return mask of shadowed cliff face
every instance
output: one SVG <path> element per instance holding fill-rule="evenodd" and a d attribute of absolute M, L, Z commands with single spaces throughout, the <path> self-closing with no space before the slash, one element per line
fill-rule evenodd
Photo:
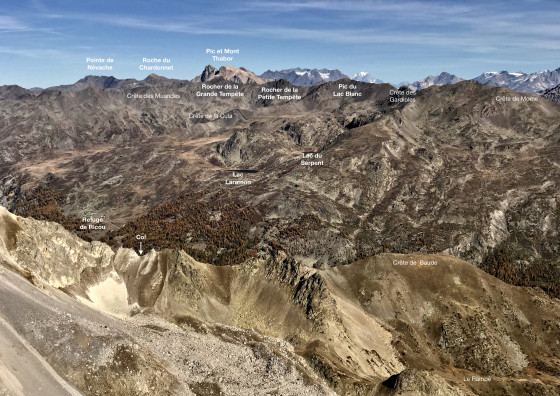
<path fill-rule="evenodd" d="M 33 295 L 57 301 L 52 315 L 43 314 L 37 307 L 34 321 L 17 322 L 8 302 L 2 314 L 16 331 L 49 362 L 62 378 L 88 394 L 87 386 L 119 390 L 114 394 L 126 394 L 124 390 L 137 386 L 155 387 L 157 394 L 189 394 L 199 387 L 217 387 L 227 394 L 236 394 L 233 377 L 248 378 L 245 366 L 222 378 L 217 375 L 205 385 L 195 368 L 180 364 L 184 344 L 194 347 L 196 358 L 184 364 L 203 364 L 213 373 L 221 370 L 218 360 L 244 353 L 252 354 L 253 376 L 266 384 L 276 383 L 288 394 L 329 394 L 322 382 L 340 395 L 392 395 L 413 393 L 441 395 L 532 394 L 558 394 L 560 365 L 558 302 L 538 290 L 510 286 L 455 257 L 437 254 L 383 254 L 334 268 L 314 269 L 302 264 L 281 250 L 270 251 L 236 266 L 215 266 L 198 262 L 181 250 L 150 251 L 141 257 L 126 247 L 115 252 L 100 242 L 87 243 L 56 224 L 17 217 L 2 209 L 0 216 L 0 257 L 4 279 L 19 286 L 18 298 L 33 306 Z M 48 346 L 67 332 L 65 325 L 74 336 L 65 339 L 67 354 Z M 82 350 L 86 344 L 93 357 L 83 356 L 69 364 L 73 349 Z M 195 336 L 207 349 L 197 349 L 190 340 Z M 226 348 L 230 356 L 213 355 L 221 348 Z M 14 269 L 43 290 L 15 275 Z M 147 373 L 138 384 L 137 372 Z M 248 380 L 247 387 L 260 385 Z M 260 362 L 266 362 L 261 373 Z M 175 370 L 186 370 L 181 376 Z M 168 344 L 177 350 L 162 347 Z"/>
<path fill-rule="evenodd" d="M 549 89 L 545 91 L 542 95 L 544 97 L 557 103 L 560 103 L 560 85 L 557 86 Z"/>

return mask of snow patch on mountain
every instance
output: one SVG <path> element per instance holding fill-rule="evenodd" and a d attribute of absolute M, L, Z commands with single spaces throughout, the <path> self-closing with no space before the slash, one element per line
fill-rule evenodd
<path fill-rule="evenodd" d="M 556 87 L 560 82 L 560 68 L 552 71 L 546 70 L 528 74 L 521 72 L 510 72 L 506 71 L 496 72 L 486 72 L 475 78 L 473 80 L 486 85 L 495 86 L 506 87 L 516 91 L 527 93 L 541 93 L 549 89 Z"/>
<path fill-rule="evenodd" d="M 374 77 L 370 74 L 367 72 L 360 72 L 355 74 L 350 78 L 353 80 L 363 82 L 379 84 L 384 82 L 383 81 Z"/>

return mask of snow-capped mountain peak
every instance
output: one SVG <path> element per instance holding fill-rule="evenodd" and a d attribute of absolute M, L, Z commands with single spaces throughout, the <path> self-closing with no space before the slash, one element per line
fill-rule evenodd
<path fill-rule="evenodd" d="M 464 80 L 461 78 L 446 72 L 442 72 L 437 76 L 429 76 L 423 80 L 419 80 L 413 83 L 408 85 L 417 90 L 424 89 L 434 85 L 442 85 L 455 84 Z"/>
<path fill-rule="evenodd" d="M 367 72 L 360 72 L 355 74 L 350 78 L 353 80 L 357 81 L 370 83 L 374 83 L 378 84 L 383 82 L 383 81 L 374 77 L 370 74 Z"/>
<path fill-rule="evenodd" d="M 269 80 L 276 80 L 283 79 L 295 85 L 302 86 L 307 86 L 319 84 L 330 81 L 334 81 L 348 77 L 336 69 L 331 70 L 329 69 L 313 69 L 294 68 L 277 71 L 268 70 L 261 75 L 261 78 Z"/>

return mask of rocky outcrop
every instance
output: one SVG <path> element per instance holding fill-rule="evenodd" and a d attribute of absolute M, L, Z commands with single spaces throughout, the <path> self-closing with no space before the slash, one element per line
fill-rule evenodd
<path fill-rule="evenodd" d="M 17 85 L 5 85 L 0 87 L 0 100 L 16 100 L 28 98 L 33 96 L 33 93 L 26 89 Z"/>
<path fill-rule="evenodd" d="M 560 85 L 557 86 L 549 89 L 545 91 L 542 95 L 544 97 L 553 101 L 557 103 L 560 103 Z"/>
<path fill-rule="evenodd" d="M 205 82 L 209 80 L 215 76 L 218 72 L 218 70 L 214 67 L 211 65 L 207 65 L 200 76 L 200 78 L 201 82 Z"/>
<path fill-rule="evenodd" d="M 528 365 L 527 357 L 516 342 L 512 341 L 507 332 L 498 321 L 492 319 L 490 312 L 485 315 L 478 312 L 473 316 L 465 317 L 458 313 L 443 321 L 441 330 L 442 334 L 438 346 L 448 352 L 453 360 L 455 367 L 464 368 L 470 371 L 486 375 L 509 376 L 519 372 Z"/>
<path fill-rule="evenodd" d="M 262 84 L 266 81 L 252 72 L 242 67 L 241 68 L 237 68 L 230 66 L 222 66 L 218 69 L 217 69 L 211 65 L 207 65 L 200 76 L 192 81 L 208 82 L 216 78 L 222 78 L 227 81 L 230 81 L 237 84 Z"/>
<path fill-rule="evenodd" d="M 453 396 L 459 396 L 474 395 L 476 393 L 451 385 L 443 378 L 436 374 L 425 371 L 410 369 L 394 375 L 387 379 L 378 390 L 378 395 L 414 395 Z"/>

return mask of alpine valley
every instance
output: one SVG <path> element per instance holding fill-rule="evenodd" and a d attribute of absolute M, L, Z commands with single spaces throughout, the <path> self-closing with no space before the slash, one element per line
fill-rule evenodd
<path fill-rule="evenodd" d="M 29 90 L 13 85 L 0 87 L 0 353 L 15 347 L 19 352 L 0 365 L 0 394 L 116 395 L 560 395 L 560 106 L 557 102 L 560 69 L 541 74 L 489 73 L 470 81 L 445 73 L 397 89 L 362 71 L 350 78 L 337 70 L 300 68 L 256 74 L 244 68 L 207 66 L 197 78 L 187 80 L 171 79 L 153 74 L 142 80 L 88 75 L 74 84 Z"/>

